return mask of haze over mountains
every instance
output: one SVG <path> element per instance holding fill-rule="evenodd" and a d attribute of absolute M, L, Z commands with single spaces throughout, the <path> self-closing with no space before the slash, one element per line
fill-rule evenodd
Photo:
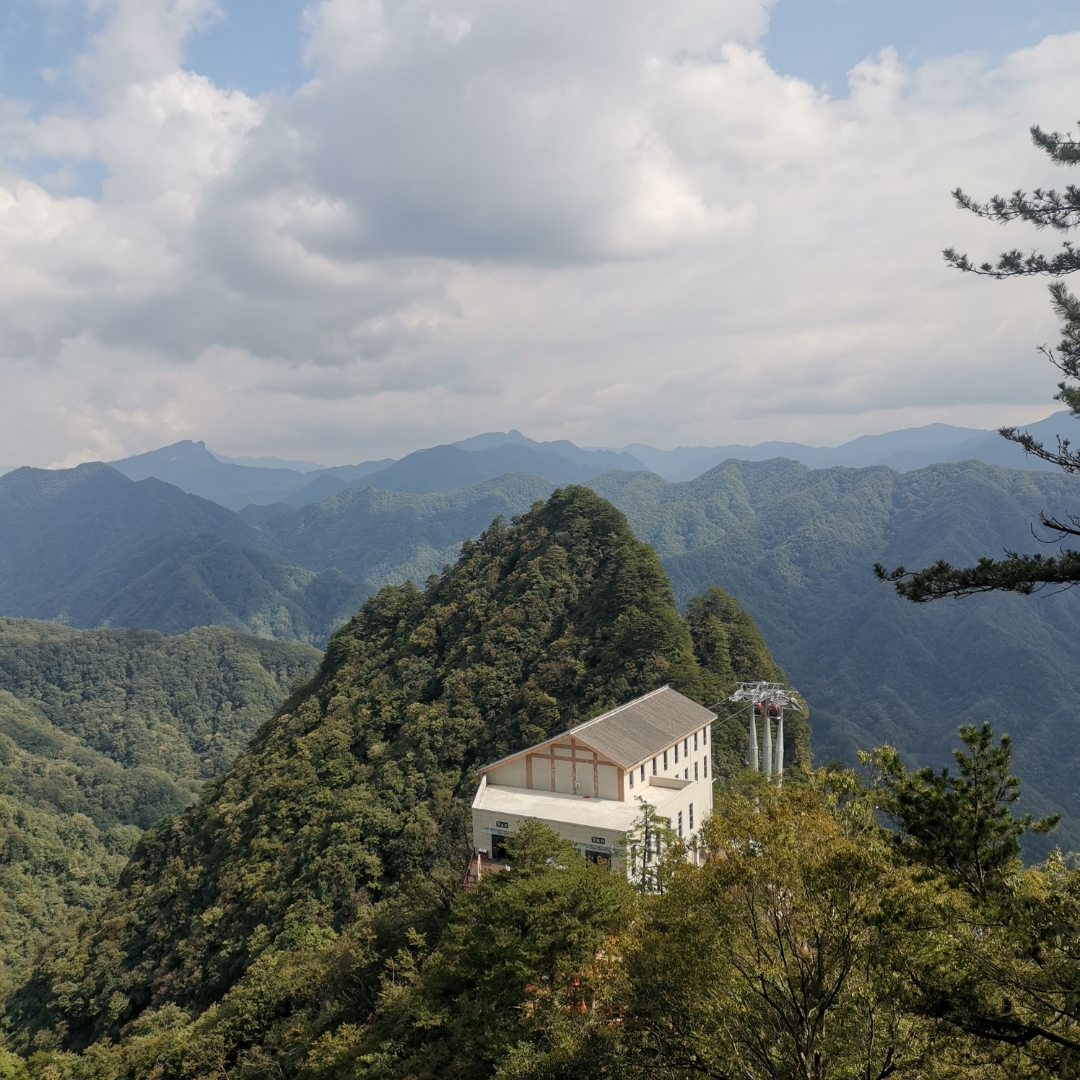
<path fill-rule="evenodd" d="M 1073 791 L 1072 735 L 1080 681 L 1069 645 L 1080 628 L 1074 597 L 988 597 L 916 608 L 900 601 L 870 573 L 874 561 L 920 566 L 942 556 L 958 564 L 1007 548 L 1037 550 L 1029 529 L 1041 509 L 1062 513 L 1080 507 L 1080 480 L 1056 472 L 1010 469 L 970 459 L 972 449 L 1033 462 L 997 435 L 936 425 L 856 441 L 834 450 L 795 448 L 803 456 L 840 462 L 816 469 L 793 460 L 738 461 L 731 450 L 765 454 L 765 447 L 710 449 L 726 459 L 688 480 L 665 479 L 699 471 L 697 449 L 600 451 L 529 440 L 517 432 L 489 434 L 386 461 L 302 473 L 274 462 L 247 465 L 220 461 L 200 444 L 184 443 L 125 461 L 56 471 L 19 469 L 0 478 L 0 613 L 90 627 L 135 625 L 175 634 L 206 623 L 320 646 L 379 586 L 411 579 L 420 583 L 455 559 L 463 540 L 477 536 L 498 514 L 509 520 L 566 483 L 584 482 L 624 511 L 637 535 L 653 544 L 674 580 L 680 604 L 709 584 L 723 585 L 751 611 L 776 659 L 812 703 L 815 754 L 852 761 L 856 749 L 891 740 L 912 760 L 946 761 L 958 723 L 988 719 L 1013 734 L 1031 810 L 1065 812 L 1061 843 L 1080 849 L 1080 794 Z M 1068 428 L 1060 414 L 1029 429 L 1047 441 Z M 963 459 L 911 467 L 932 455 Z M 234 508 L 206 498 L 212 490 Z M 877 458 L 893 464 L 858 464 Z"/>
<path fill-rule="evenodd" d="M 568 441 L 537 442 L 516 431 L 486 433 L 448 445 L 421 449 L 397 461 L 387 458 L 338 467 L 271 457 L 229 457 L 213 453 L 201 442 L 185 441 L 109 464 L 134 481 L 154 477 L 235 510 L 280 502 L 298 509 L 361 482 L 378 489 L 421 494 L 448 490 L 520 470 L 560 483 L 583 482 L 606 471 L 648 469 L 671 481 L 691 480 L 726 459 L 761 460 L 784 456 L 815 468 L 885 465 L 903 472 L 934 463 L 972 459 L 1013 468 L 1047 471 L 1053 467 L 1030 457 L 992 431 L 939 424 L 861 437 L 836 447 L 813 447 L 798 443 L 770 441 L 761 444 L 684 447 L 664 451 L 636 442 L 617 450 L 584 449 Z M 1059 434 L 1069 434 L 1071 417 L 1064 410 L 1026 428 L 1037 438 L 1053 447 Z M 0 476 L 13 468 L 0 466 Z"/>
<path fill-rule="evenodd" d="M 336 467 L 313 466 L 305 472 L 290 468 L 243 465 L 220 460 L 200 442 L 186 441 L 109 464 L 133 481 L 154 477 L 237 511 L 247 506 L 281 503 L 298 509 L 360 483 L 382 490 L 418 494 L 444 492 L 514 472 L 528 472 L 559 484 L 580 483 L 613 469 L 644 470 L 642 462 L 628 454 L 604 450 L 583 450 L 568 442 L 538 443 L 513 432 L 479 436 L 460 444 L 421 449 L 397 461 L 386 459 Z"/>

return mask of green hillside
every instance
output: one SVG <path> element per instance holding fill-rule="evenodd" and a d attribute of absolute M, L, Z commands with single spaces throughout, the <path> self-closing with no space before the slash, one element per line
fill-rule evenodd
<path fill-rule="evenodd" d="M 203 781 L 221 773 L 299 679 L 312 675 L 320 653 L 306 646 L 248 638 L 221 627 L 198 629 L 176 639 L 138 630 L 81 631 L 41 622 L 0 618 L 0 1001 L 23 976 L 46 942 L 77 917 L 100 906 L 143 832 L 164 816 L 181 811 L 195 799 Z"/>
<path fill-rule="evenodd" d="M 107 626 L 146 626 L 173 635 L 199 625 L 218 624 L 251 634 L 323 644 L 331 631 L 348 619 L 372 589 L 334 570 L 316 572 L 289 564 L 264 546 L 259 530 L 229 510 L 152 478 L 135 482 L 99 462 L 67 470 L 19 469 L 0 477 L 0 613 L 54 621 L 83 628 Z"/>
<path fill-rule="evenodd" d="M 129 629 L 80 631 L 46 622 L 0 618 L 0 688 L 37 709 L 51 724 L 124 767 L 151 766 L 183 781 L 199 781 L 221 774 L 247 744 L 255 730 L 275 711 L 296 681 L 312 674 L 321 656 L 309 646 L 247 637 L 222 627 L 203 627 L 173 638 L 152 631 Z"/>
<path fill-rule="evenodd" d="M 908 605 L 873 577 L 872 564 L 923 566 L 939 558 L 964 566 L 980 554 L 1039 548 L 1029 530 L 1042 508 L 1061 515 L 1080 503 L 1080 481 L 1070 476 L 1007 470 L 975 462 L 939 465 L 903 475 L 886 468 L 814 470 L 779 459 L 757 463 L 729 461 L 689 483 L 669 484 L 653 474 L 610 474 L 591 483 L 625 512 L 637 536 L 657 546 L 681 603 L 710 583 L 720 584 L 744 603 L 787 675 L 813 706 L 815 759 L 855 761 L 855 750 L 891 742 L 911 761 L 947 764 L 958 724 L 988 722 L 1013 736 L 1017 772 L 1024 782 L 1025 808 L 1039 816 L 1060 811 L 1065 816 L 1053 840 L 1067 849 L 1080 849 L 1080 752 L 1076 738 L 1080 679 L 1072 645 L 1080 631 L 1080 605 L 1074 593 L 1035 596 L 992 595 L 925 606 Z M 1031 850 L 1051 842 L 1034 839 Z"/>
<path fill-rule="evenodd" d="M 468 854 L 467 821 L 478 766 L 666 682 L 709 704 L 741 679 L 782 677 L 746 615 L 723 592 L 710 591 L 681 618 L 655 551 L 635 538 L 620 512 L 585 488 L 569 488 L 507 527 L 498 520 L 422 593 L 411 585 L 385 587 L 332 640 L 317 678 L 292 697 L 223 778 L 208 788 L 197 806 L 147 833 L 106 905 L 108 920 L 91 919 L 50 949 L 11 1007 L 11 1033 L 22 1044 L 83 1046 L 102 1037 L 129 1039 L 171 1062 L 172 1075 L 226 1072 L 241 1059 L 293 1076 L 318 1041 L 336 1038 L 369 1011 L 392 960 L 408 942 L 438 937 Z M 789 762 L 796 770 L 808 757 L 809 728 L 793 718 Z M 728 725 L 734 746 L 746 738 L 735 722 Z"/>

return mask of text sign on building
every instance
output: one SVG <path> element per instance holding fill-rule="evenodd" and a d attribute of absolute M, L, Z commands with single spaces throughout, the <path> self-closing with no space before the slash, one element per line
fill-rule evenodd
<path fill-rule="evenodd" d="M 496 828 L 509 828 L 509 822 L 505 821 L 501 821 L 497 820 L 494 824 Z"/>
<path fill-rule="evenodd" d="M 591 843 L 597 845 L 606 845 L 606 839 L 604 838 L 592 836 L 591 839 Z"/>

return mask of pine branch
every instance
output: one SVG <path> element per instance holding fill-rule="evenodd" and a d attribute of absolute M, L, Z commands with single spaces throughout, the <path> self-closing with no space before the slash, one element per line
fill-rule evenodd
<path fill-rule="evenodd" d="M 965 272 L 1001 279 L 1042 274 L 1061 276 L 1080 270 L 1080 252 L 1075 249 L 1071 242 L 1064 242 L 1061 252 L 1050 258 L 1039 252 L 1033 252 L 1027 255 L 1017 249 L 1002 253 L 996 264 L 988 262 L 976 264 L 965 254 L 961 254 L 952 248 L 944 249 L 943 256 L 948 265 Z"/>
<path fill-rule="evenodd" d="M 969 211 L 982 218 L 1004 224 L 1016 220 L 1028 221 L 1040 229 L 1048 227 L 1061 231 L 1070 231 L 1080 223 L 1080 189 L 1075 185 L 1068 185 L 1062 193 L 1055 190 L 1034 189 L 1030 197 L 1019 188 L 1008 197 L 994 196 L 986 203 L 977 202 L 958 187 L 952 194 L 958 206 Z"/>
<path fill-rule="evenodd" d="M 1050 133 L 1044 133 L 1038 125 L 1033 125 L 1029 130 L 1034 144 L 1045 151 L 1056 164 L 1075 164 L 1080 163 L 1080 143 L 1068 136 L 1056 132 Z"/>
<path fill-rule="evenodd" d="M 999 435 L 1023 447 L 1025 453 L 1053 464 L 1068 473 L 1080 473 L 1080 454 L 1070 449 L 1070 440 L 1057 437 L 1058 451 L 1048 450 L 1031 435 L 1016 428 L 1003 427 L 999 429 Z"/>
<path fill-rule="evenodd" d="M 1045 557 L 1039 554 L 1023 556 L 1009 551 L 1005 560 L 994 560 L 986 557 L 980 558 L 975 567 L 955 568 L 943 560 L 924 570 L 909 573 L 902 565 L 888 572 L 881 563 L 875 564 L 874 571 L 879 580 L 893 583 L 899 595 L 917 603 L 950 597 L 963 597 L 993 591 L 1008 591 L 1028 595 L 1051 585 L 1068 588 L 1080 582 L 1080 551 L 1067 550 L 1055 557 Z"/>

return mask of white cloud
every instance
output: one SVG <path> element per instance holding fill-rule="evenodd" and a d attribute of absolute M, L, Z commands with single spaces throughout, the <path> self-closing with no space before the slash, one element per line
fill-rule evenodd
<path fill-rule="evenodd" d="M 76 65 L 82 96 L 41 116 L 9 103 L 0 116 L 9 155 L 0 190 L 0 463 L 64 461 L 139 451 L 179 437 L 201 437 L 225 452 L 269 451 L 343 460 L 394 452 L 495 427 L 597 443 L 700 443 L 779 437 L 826 441 L 934 419 L 990 425 L 1049 412 L 1050 374 L 1039 369 L 1031 347 L 1055 334 L 1041 283 L 970 281 L 942 267 L 939 250 L 949 243 L 983 254 L 1034 242 L 959 215 L 947 194 L 958 182 L 979 194 L 1061 180 L 1027 143 L 1027 125 L 1067 126 L 1061 105 L 1080 97 L 1080 35 L 1048 39 L 990 69 L 968 54 L 906 70 L 889 50 L 855 67 L 849 97 L 834 101 L 800 80 L 778 76 L 756 49 L 770 6 L 760 0 L 552 3 L 323 0 L 305 16 L 311 81 L 290 97 L 248 98 L 181 67 L 184 39 L 220 12 L 211 0 L 113 0 L 105 24 Z M 99 198 L 65 196 L 34 181 L 31 164 L 38 159 L 101 163 L 108 173 Z"/>

